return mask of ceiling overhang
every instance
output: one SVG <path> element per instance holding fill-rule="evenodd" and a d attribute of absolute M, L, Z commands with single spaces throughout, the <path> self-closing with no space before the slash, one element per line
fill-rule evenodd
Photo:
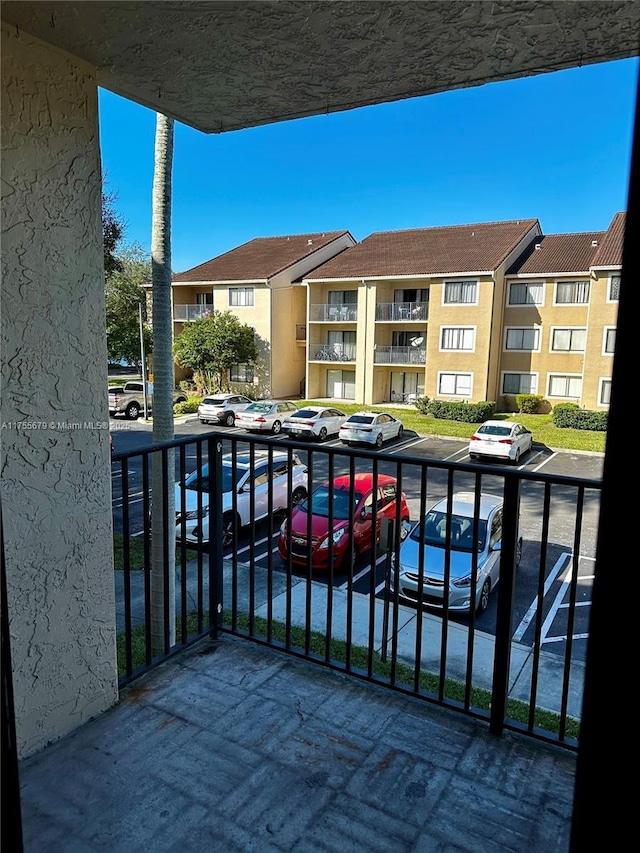
<path fill-rule="evenodd" d="M 640 3 L 597 0 L 577 2 L 450 0 L 360 2 L 356 0 L 263 0 L 259 2 L 184 2 L 145 0 L 141 2 L 11 2 L 1 2 L 1 19 L 95 66 L 100 86 L 207 133 L 215 133 L 407 98 L 638 55 L 640 40 Z"/>

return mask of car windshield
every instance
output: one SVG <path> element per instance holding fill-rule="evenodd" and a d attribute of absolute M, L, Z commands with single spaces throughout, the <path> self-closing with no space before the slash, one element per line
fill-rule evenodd
<path fill-rule="evenodd" d="M 246 412 L 255 412 L 266 413 L 270 412 L 272 408 L 272 404 L 256 402 L 247 407 Z"/>
<path fill-rule="evenodd" d="M 289 415 L 289 418 L 304 418 L 308 419 L 318 417 L 318 412 L 314 410 L 306 409 L 301 409 L 296 412 Z"/>
<path fill-rule="evenodd" d="M 483 434 L 495 436 L 509 436 L 511 433 L 511 427 L 507 426 L 501 426 L 495 425 L 491 426 L 487 425 L 483 425 L 477 430 L 478 434 Z"/>
<path fill-rule="evenodd" d="M 209 493 L 209 480 L 208 473 L 206 470 L 201 476 L 198 472 L 194 472 L 189 476 L 185 482 L 185 488 L 192 491 Z M 233 471 L 230 465 L 223 464 L 222 469 L 222 492 L 228 492 L 233 490 Z M 236 468 L 236 484 L 238 484 L 244 475 L 245 471 L 243 468 Z"/>
<path fill-rule="evenodd" d="M 473 519 L 465 516 L 453 515 L 451 519 L 451 550 L 471 552 L 473 547 Z M 424 544 L 444 548 L 446 544 L 447 524 L 447 515 L 443 512 L 432 510 L 425 516 L 424 527 Z M 477 550 L 482 551 L 485 545 L 487 526 L 486 520 L 478 519 Z M 421 533 L 421 526 L 419 523 L 411 532 L 410 538 L 416 541 L 420 541 Z"/>
<path fill-rule="evenodd" d="M 347 425 L 354 424 L 368 424 L 372 423 L 374 419 L 372 416 L 357 415 L 353 415 L 347 420 Z"/>
<path fill-rule="evenodd" d="M 333 518 L 337 520 L 349 519 L 351 516 L 349 498 L 349 487 L 342 489 L 337 489 L 333 490 Z M 313 516 L 329 517 L 329 503 L 331 490 L 326 486 L 321 486 L 313 492 L 312 499 Z M 363 496 L 355 491 L 354 496 L 353 511 L 354 513 Z M 308 501 L 304 500 L 297 508 L 302 511 L 308 512 Z"/>
<path fill-rule="evenodd" d="M 205 398 L 202 402 L 203 405 L 224 405 L 226 401 L 222 398 Z"/>

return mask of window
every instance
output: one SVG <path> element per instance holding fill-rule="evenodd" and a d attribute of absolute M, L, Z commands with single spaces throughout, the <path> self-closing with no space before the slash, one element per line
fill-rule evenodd
<path fill-rule="evenodd" d="M 444 284 L 444 304 L 475 304 L 477 300 L 477 281 L 446 281 Z"/>
<path fill-rule="evenodd" d="M 582 377 L 573 375 L 560 375 L 550 374 L 548 384 L 549 389 L 548 396 L 552 397 L 569 398 L 579 400 L 581 396 L 582 388 Z"/>
<path fill-rule="evenodd" d="M 615 349 L 616 335 L 616 327 L 605 327 L 603 339 L 603 354 L 609 355 L 614 353 Z"/>
<path fill-rule="evenodd" d="M 213 305 L 213 292 L 197 292 L 195 295 L 195 304 L 200 305 Z"/>
<path fill-rule="evenodd" d="M 428 302 L 429 298 L 429 290 L 427 289 L 406 288 L 404 289 L 398 289 L 394 290 L 394 303 L 413 302 Z"/>
<path fill-rule="evenodd" d="M 538 351 L 540 340 L 540 328 L 532 327 L 534 328 L 510 328 L 506 329 L 505 350 L 530 351 Z"/>
<path fill-rule="evenodd" d="M 588 304 L 590 291 L 590 282 L 588 281 L 569 281 L 556 283 L 556 304 Z"/>
<path fill-rule="evenodd" d="M 544 294 L 544 282 L 514 282 L 509 285 L 509 294 L 508 305 L 542 305 Z"/>
<path fill-rule="evenodd" d="M 443 327 L 441 331 L 441 350 L 464 350 L 471 351 L 474 349 L 475 329 L 472 327 Z"/>
<path fill-rule="evenodd" d="M 532 373 L 503 373 L 503 383 L 502 394 L 533 394 L 537 393 L 537 375 Z"/>
<path fill-rule="evenodd" d="M 229 305 L 235 307 L 245 307 L 254 305 L 254 287 L 231 287 L 229 290 Z"/>
<path fill-rule="evenodd" d="M 358 294 L 357 290 L 351 290 L 347 291 L 329 291 L 328 296 L 328 304 L 332 306 L 355 305 L 357 304 L 357 300 Z"/>
<path fill-rule="evenodd" d="M 469 373 L 447 373 L 443 372 L 438 375 L 438 394 L 445 396 L 456 396 L 471 397 L 472 375 Z"/>
<path fill-rule="evenodd" d="M 254 369 L 253 365 L 247 364 L 234 364 L 230 370 L 230 380 L 233 382 L 252 383 L 254 378 Z"/>
<path fill-rule="evenodd" d="M 607 301 L 611 302 L 615 302 L 619 301 L 619 294 L 621 277 L 619 274 L 611 275 L 609 281 L 609 285 L 608 296 Z"/>
<path fill-rule="evenodd" d="M 586 329 L 582 328 L 552 328 L 551 351 L 574 352 L 584 352 L 586 341 Z"/>
<path fill-rule="evenodd" d="M 608 406 L 610 402 L 611 386 L 611 379 L 601 379 L 600 382 L 599 395 L 598 399 L 599 405 Z"/>

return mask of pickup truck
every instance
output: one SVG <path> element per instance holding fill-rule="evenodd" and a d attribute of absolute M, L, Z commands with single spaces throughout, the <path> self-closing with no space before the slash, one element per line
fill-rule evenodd
<path fill-rule="evenodd" d="M 110 386 L 108 396 L 109 415 L 114 416 L 118 414 L 124 414 L 127 419 L 136 420 L 144 410 L 144 387 L 142 382 L 130 381 L 121 386 Z M 188 400 L 183 391 L 175 391 L 173 397 L 174 404 Z M 147 404 L 149 411 L 152 406 L 153 394 L 147 390 Z"/>

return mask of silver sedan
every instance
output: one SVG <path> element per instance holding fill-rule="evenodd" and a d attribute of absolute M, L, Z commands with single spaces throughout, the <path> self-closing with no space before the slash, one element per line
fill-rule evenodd
<path fill-rule="evenodd" d="M 293 437 L 304 437 L 323 441 L 330 435 L 336 435 L 347 418 L 346 414 L 338 409 L 332 407 L 314 406 L 306 406 L 289 416 L 282 426 L 284 432 Z"/>

